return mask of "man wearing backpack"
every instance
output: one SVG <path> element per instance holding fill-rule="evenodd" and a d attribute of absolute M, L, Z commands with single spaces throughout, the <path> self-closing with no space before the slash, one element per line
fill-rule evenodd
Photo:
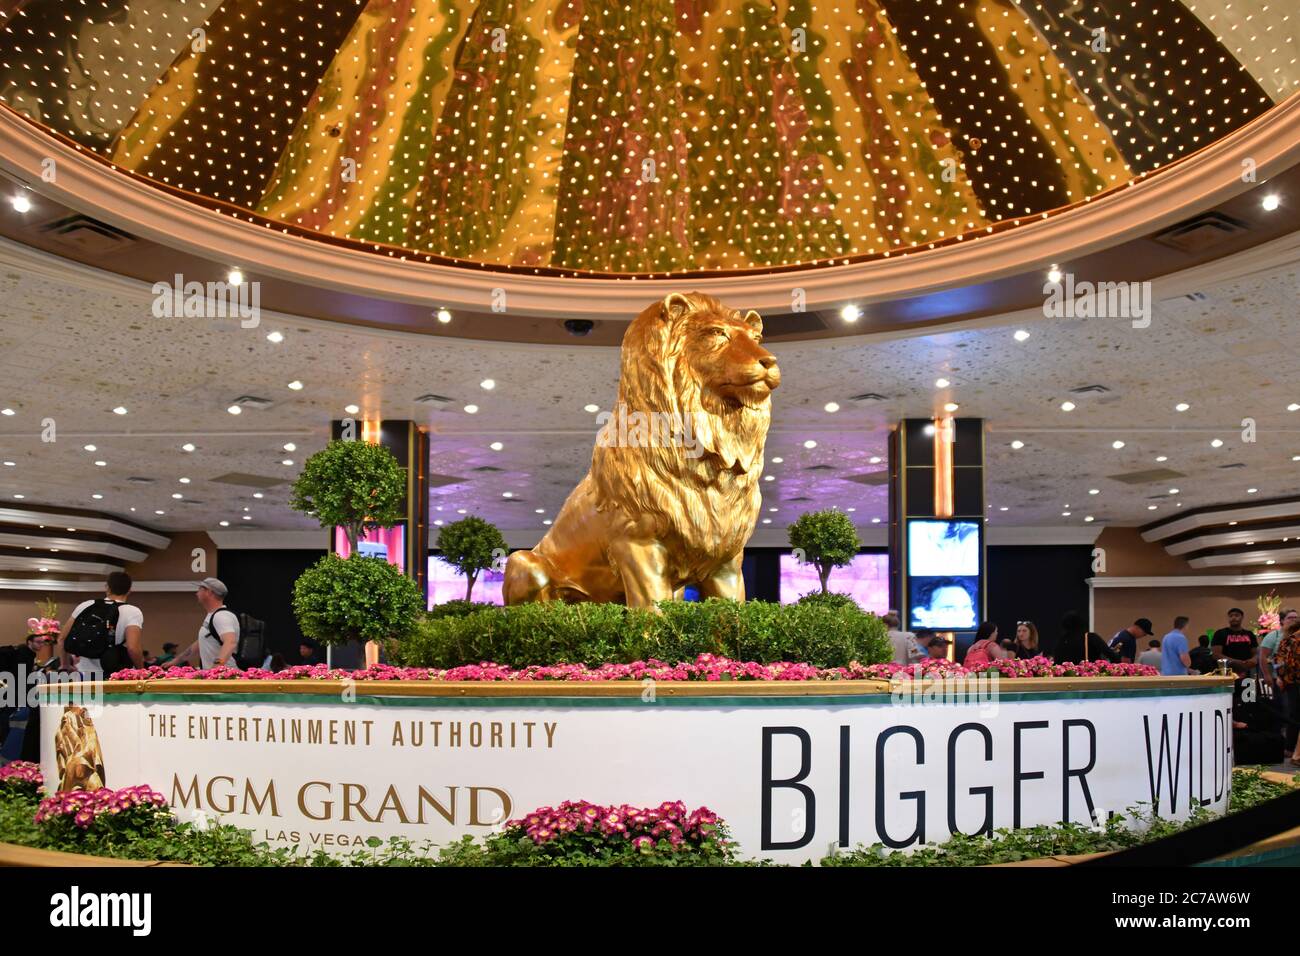
<path fill-rule="evenodd" d="M 126 602 L 132 587 L 132 578 L 124 572 L 118 571 L 108 575 L 105 587 L 105 597 L 83 602 L 74 609 L 60 641 L 59 652 L 64 666 L 68 668 L 76 657 L 76 669 L 84 680 L 102 680 L 105 676 L 127 667 L 141 667 L 143 663 L 141 640 L 143 614 L 139 608 Z"/>
<path fill-rule="evenodd" d="M 237 615 L 225 607 L 225 599 L 228 593 L 226 585 L 218 579 L 210 577 L 204 579 L 196 585 L 196 599 L 206 612 L 195 642 L 163 666 L 170 667 L 191 663 L 197 655 L 200 668 L 205 670 L 216 667 L 240 669 L 237 659 L 240 635 L 240 622 Z"/>

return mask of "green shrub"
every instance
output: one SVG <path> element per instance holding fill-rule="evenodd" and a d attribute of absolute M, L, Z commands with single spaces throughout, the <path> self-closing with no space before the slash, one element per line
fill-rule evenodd
<path fill-rule="evenodd" d="M 536 603 L 477 611 L 463 616 L 426 616 L 412 636 L 391 646 L 390 655 L 401 665 L 446 668 L 487 661 L 518 668 L 563 663 L 627 662 L 652 658 L 671 663 L 691 661 L 704 652 L 754 662 L 797 661 L 824 667 L 843 666 L 855 660 L 865 664 L 889 661 L 893 656 L 884 625 L 876 617 L 849 606 L 811 603 L 784 606 L 760 601 L 742 603 L 713 599 L 703 602 L 661 602 L 659 613 L 610 604 Z"/>
<path fill-rule="evenodd" d="M 434 619 L 444 617 L 461 616 L 483 610 L 489 610 L 499 606 L 490 603 L 470 601 L 462 599 L 455 599 L 433 606 L 427 613 L 427 617 Z"/>
<path fill-rule="evenodd" d="M 860 610 L 860 605 L 849 595 L 836 592 L 824 592 L 813 591 L 799 597 L 796 603 L 801 604 L 812 604 L 833 607 L 848 607 Z"/>
<path fill-rule="evenodd" d="M 417 582 L 383 559 L 354 554 L 345 559 L 329 553 L 301 574 L 294 584 L 293 609 L 302 633 L 322 643 L 340 645 L 352 640 L 379 641 L 406 636 L 415 628 L 424 608 L 424 600 Z"/>

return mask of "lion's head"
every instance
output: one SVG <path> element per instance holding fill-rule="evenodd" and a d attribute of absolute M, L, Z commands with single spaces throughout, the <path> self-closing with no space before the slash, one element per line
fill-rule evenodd
<path fill-rule="evenodd" d="M 762 346 L 763 320 L 753 310 L 743 314 L 706 295 L 674 293 L 643 311 L 629 327 L 622 345 L 619 403 L 631 412 L 668 413 L 690 418 L 702 448 L 721 457 L 724 468 L 748 471 L 760 462 L 770 415 L 770 394 L 781 382 L 775 357 Z"/>

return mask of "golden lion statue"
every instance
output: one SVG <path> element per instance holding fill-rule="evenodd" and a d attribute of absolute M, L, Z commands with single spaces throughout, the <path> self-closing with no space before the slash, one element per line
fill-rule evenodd
<path fill-rule="evenodd" d="M 102 788 L 107 784 L 103 756 L 95 727 L 85 708 L 78 706 L 65 706 L 55 737 L 56 766 L 59 779 L 59 790 L 96 790 Z"/>
<path fill-rule="evenodd" d="M 504 597 L 507 604 L 552 600 L 614 602 L 646 607 L 672 597 L 688 584 L 698 584 L 702 596 L 745 600 L 740 558 L 760 513 L 764 442 L 770 421 L 770 396 L 781 380 L 775 357 L 760 345 L 763 321 L 753 310 L 742 315 L 706 295 L 674 293 L 640 313 L 624 335 L 616 411 L 603 414 L 590 470 L 567 499 L 549 531 L 534 550 L 511 553 L 505 570 Z"/>

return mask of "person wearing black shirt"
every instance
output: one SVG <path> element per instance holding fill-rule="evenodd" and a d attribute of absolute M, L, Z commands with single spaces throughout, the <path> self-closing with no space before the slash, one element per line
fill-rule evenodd
<path fill-rule="evenodd" d="M 1151 620 L 1144 618 L 1139 618 L 1132 624 L 1122 629 L 1114 635 L 1109 644 L 1110 648 L 1118 653 L 1120 663 L 1132 663 L 1137 661 L 1137 640 L 1141 637 L 1151 637 L 1153 634 Z"/>
<path fill-rule="evenodd" d="M 1204 675 L 1212 674 L 1216 670 L 1218 658 L 1211 648 L 1208 636 L 1202 635 L 1198 637 L 1198 646 L 1189 652 L 1192 670 Z"/>
<path fill-rule="evenodd" d="M 27 690 L 26 681 L 36 669 L 35 661 L 42 638 L 36 635 L 28 635 L 24 644 L 0 648 L 0 681 L 12 683 L 15 706 L 11 707 L 4 706 L 4 702 L 0 700 L 0 745 L 7 737 L 11 718 L 16 711 L 25 705 Z"/>
<path fill-rule="evenodd" d="M 1054 657 L 1056 663 L 1078 663 L 1086 661 L 1105 661 L 1117 664 L 1119 655 L 1109 647 L 1100 635 L 1086 630 L 1086 622 L 1078 612 L 1071 611 L 1064 615 L 1061 622 L 1062 637 L 1058 643 Z"/>
<path fill-rule="evenodd" d="M 1237 674 L 1246 674 L 1254 669 L 1258 643 L 1254 633 L 1242 627 L 1244 612 L 1238 608 L 1233 608 L 1228 611 L 1228 626 L 1215 631 L 1210 643 L 1217 660 L 1228 660 L 1230 666 Z"/>

